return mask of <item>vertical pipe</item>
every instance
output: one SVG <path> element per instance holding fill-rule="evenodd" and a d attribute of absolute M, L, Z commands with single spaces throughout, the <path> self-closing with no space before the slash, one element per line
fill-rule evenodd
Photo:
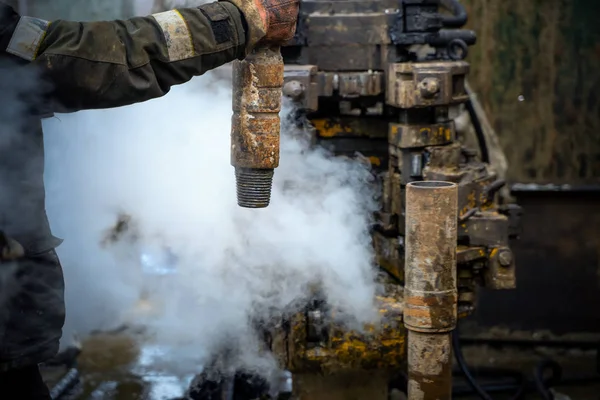
<path fill-rule="evenodd" d="M 409 375 L 408 396 L 409 400 L 450 400 L 452 387 L 451 363 L 452 359 L 451 344 L 451 331 L 455 328 L 457 319 L 457 287 L 456 264 L 457 228 L 457 202 L 458 188 L 456 184 L 448 182 L 424 181 L 409 183 L 406 187 L 406 227 L 405 300 L 404 321 L 408 331 L 408 371 Z"/>
<path fill-rule="evenodd" d="M 279 113 L 281 108 L 281 99 L 284 80 L 284 65 L 279 46 L 264 46 L 257 48 L 243 60 L 235 62 L 233 66 L 233 110 L 231 138 L 231 163 L 235 168 L 236 184 L 238 205 L 247 208 L 264 208 L 269 206 L 274 169 L 278 167 L 279 161 L 280 127 Z"/>

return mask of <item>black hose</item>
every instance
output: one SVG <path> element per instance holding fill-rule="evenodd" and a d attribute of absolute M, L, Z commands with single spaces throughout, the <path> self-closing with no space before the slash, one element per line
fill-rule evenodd
<path fill-rule="evenodd" d="M 544 360 L 539 363 L 534 370 L 533 378 L 533 382 L 523 382 L 526 385 L 525 390 L 530 390 L 538 392 L 544 400 L 553 400 L 553 395 L 549 388 L 556 386 L 580 385 L 600 382 L 600 343 L 593 341 L 551 340 L 526 340 L 512 339 L 478 338 L 459 339 L 461 344 L 469 344 L 494 346 L 535 347 L 569 348 L 590 349 L 595 349 L 598 361 L 598 370 L 594 375 L 563 378 L 562 367 L 554 360 Z M 480 385 L 488 392 L 492 391 L 503 392 L 519 389 L 522 385 L 522 382 L 517 385 L 504 384 Z M 468 388 L 462 387 L 457 387 L 455 394 L 457 395 L 466 394 Z M 544 378 L 546 370 L 551 372 L 550 377 Z M 499 375 L 504 375 L 504 372 L 499 372 Z"/>
<path fill-rule="evenodd" d="M 461 28 L 467 23 L 468 17 L 465 7 L 457 0 L 442 0 L 442 5 L 452 12 L 453 16 L 442 16 L 442 23 L 444 27 L 449 28 Z"/>
<path fill-rule="evenodd" d="M 478 374 L 484 378 L 505 378 L 493 382 L 482 384 L 478 383 L 471 373 L 465 361 L 460 344 L 464 342 L 473 344 L 506 345 L 515 345 L 521 347 L 527 347 L 536 346 L 589 348 L 600 349 L 597 342 L 581 341 L 537 340 L 487 339 L 472 338 L 461 340 L 456 329 L 452 336 L 453 351 L 460 370 L 454 371 L 453 375 L 460 374 L 465 377 L 468 385 L 458 385 L 453 387 L 453 397 L 470 396 L 475 392 L 481 399 L 492 400 L 490 393 L 498 393 L 515 392 L 513 399 L 521 399 L 527 391 L 541 393 L 543 400 L 554 399 L 550 387 L 555 386 L 577 386 L 600 382 L 600 351 L 598 358 L 598 374 L 586 376 L 575 376 L 562 379 L 562 369 L 558 363 L 552 360 L 545 360 L 539 363 L 535 368 L 533 381 L 527 379 L 525 375 L 519 371 L 488 367 L 478 368 Z M 408 379 L 405 374 L 400 373 L 390 383 L 389 390 L 397 389 L 407 394 Z M 544 375 L 549 369 L 551 373 L 546 379 Z"/>
<path fill-rule="evenodd" d="M 483 400 L 493 400 L 491 396 L 486 391 L 476 380 L 472 375 L 467 365 L 462 352 L 458 331 L 457 329 L 452 332 L 452 341 L 453 351 L 458 365 L 472 390 Z M 514 400 L 520 399 L 524 393 L 525 389 L 525 379 L 520 379 L 520 384 L 515 395 L 511 398 Z"/>
<path fill-rule="evenodd" d="M 518 371 L 498 368 L 481 367 L 477 369 L 477 376 L 486 379 L 484 380 L 489 380 L 493 379 L 493 382 L 485 383 L 479 383 L 479 385 L 486 393 L 497 392 L 514 392 L 527 383 L 524 374 Z M 457 396 L 469 394 L 472 395 L 473 391 L 470 386 L 457 386 L 453 388 L 453 395 Z M 461 370 L 453 372 L 464 376 L 464 374 Z"/>
<path fill-rule="evenodd" d="M 562 368 L 558 363 L 552 360 L 544 360 L 534 369 L 534 382 L 538 391 L 544 400 L 554 400 L 554 396 L 549 387 L 556 385 L 562 379 Z M 544 372 L 549 369 L 552 372 L 551 377 L 544 379 Z"/>
<path fill-rule="evenodd" d="M 472 99 L 472 93 L 469 89 L 465 87 L 466 94 L 468 95 L 468 99 L 465 104 L 467 110 L 472 124 L 474 128 L 476 136 L 478 142 L 481 155 L 481 161 L 485 163 L 490 163 L 490 158 L 487 143 L 481 122 L 474 107 Z"/>
<path fill-rule="evenodd" d="M 477 382 L 471 373 L 467 366 L 460 346 L 459 335 L 456 329 L 452 334 L 452 345 L 455 357 L 459 367 L 466 379 L 469 385 L 473 391 L 479 395 L 481 399 L 486 400 L 493 400 L 487 393 Z"/>

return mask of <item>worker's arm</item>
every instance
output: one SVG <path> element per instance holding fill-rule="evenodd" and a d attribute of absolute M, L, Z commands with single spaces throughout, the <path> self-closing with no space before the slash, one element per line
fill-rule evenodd
<path fill-rule="evenodd" d="M 225 1 L 207 4 L 196 8 L 187 8 L 121 21 L 99 22 L 73 22 L 60 20 L 49 22 L 39 19 L 14 15 L 11 20 L 14 28 L 4 51 L 40 67 L 45 77 L 49 79 L 53 87 L 51 99 L 53 112 L 70 112 L 85 109 L 109 108 L 127 105 L 163 96 L 174 85 L 180 84 L 230 61 L 243 58 L 254 44 L 283 22 L 280 18 L 259 18 L 268 10 L 269 1 L 281 6 L 281 0 L 244 0 L 241 7 Z M 288 4 L 294 4 L 297 14 L 297 0 Z"/>

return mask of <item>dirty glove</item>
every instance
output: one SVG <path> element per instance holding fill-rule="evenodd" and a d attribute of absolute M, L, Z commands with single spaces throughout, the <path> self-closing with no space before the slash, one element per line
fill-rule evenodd
<path fill-rule="evenodd" d="M 4 232 L 0 231 L 0 262 L 15 260 L 23 257 L 25 252 L 23 247 L 20 243 L 13 239 L 5 235 Z"/>
<path fill-rule="evenodd" d="M 294 37 L 299 10 L 299 0 L 220 0 L 232 3 L 239 8 L 247 23 L 248 27 L 246 53 L 247 54 L 258 45 L 280 45 L 290 40 Z"/>

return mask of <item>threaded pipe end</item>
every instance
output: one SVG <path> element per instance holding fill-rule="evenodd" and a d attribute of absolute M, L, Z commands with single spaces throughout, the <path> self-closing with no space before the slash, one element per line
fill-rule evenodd
<path fill-rule="evenodd" d="M 267 208 L 270 202 L 272 184 L 274 173 L 274 169 L 239 168 L 235 168 L 237 196 L 238 206 L 246 208 Z"/>

